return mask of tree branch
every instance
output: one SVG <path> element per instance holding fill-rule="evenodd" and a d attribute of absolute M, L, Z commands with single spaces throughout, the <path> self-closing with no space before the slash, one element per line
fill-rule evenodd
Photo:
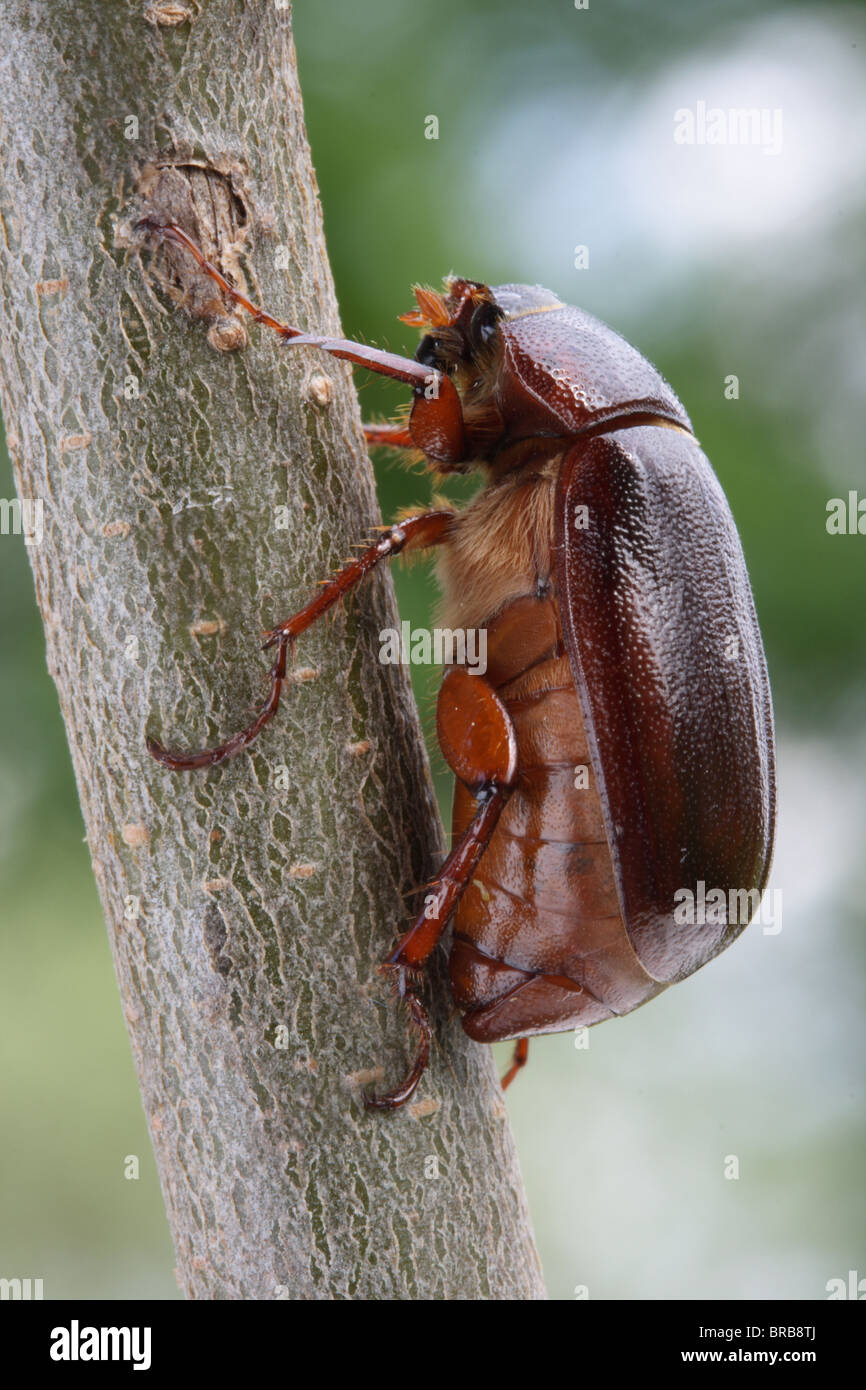
<path fill-rule="evenodd" d="M 444 849 L 416 715 L 403 670 L 377 664 L 379 630 L 398 623 L 389 576 L 376 574 L 323 631 L 306 635 L 280 714 L 248 754 L 213 770 L 175 776 L 146 756 L 146 729 L 173 745 L 212 742 L 242 726 L 266 686 L 258 634 L 295 610 L 379 520 L 348 367 L 313 353 L 287 354 L 267 331 L 243 324 L 174 248 L 141 255 L 132 227 L 142 214 L 174 215 L 232 279 L 293 324 L 337 334 L 339 325 L 304 128 L 287 10 L 233 0 L 112 5 L 5 0 L 0 38 L 1 402 L 21 497 L 43 504 L 44 538 L 29 548 L 46 636 L 48 667 L 56 682 L 184 1291 L 194 1298 L 531 1298 L 544 1296 L 515 1157 L 489 1051 L 467 1042 L 449 1005 L 441 955 L 427 987 L 438 1046 L 414 1107 L 391 1117 L 364 1113 L 358 1087 L 386 1061 L 386 1082 L 398 1080 L 410 1041 L 375 966 L 406 922 L 408 890 L 425 883 Z"/>

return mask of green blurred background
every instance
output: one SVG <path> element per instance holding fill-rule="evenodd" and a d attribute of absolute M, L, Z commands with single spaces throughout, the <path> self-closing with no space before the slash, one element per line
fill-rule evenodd
<path fill-rule="evenodd" d="M 866 487 L 863 450 L 864 325 L 862 315 L 866 87 L 862 6 L 737 0 L 609 0 L 578 11 L 570 0 L 409 3 L 396 0 L 319 0 L 295 5 L 295 37 L 332 262 L 347 334 L 411 352 L 414 334 L 396 322 L 414 281 L 436 283 L 450 270 L 488 282 L 539 281 L 610 322 L 658 364 L 682 398 L 727 493 L 743 539 L 768 654 L 779 726 L 781 817 L 772 887 L 783 890 L 783 931 L 771 936 L 754 924 L 731 952 L 644 1011 L 591 1033 L 587 1052 L 566 1035 L 534 1041 L 532 1063 L 508 1096 L 550 1295 L 570 1299 L 584 1285 L 592 1298 L 824 1298 L 827 1280 L 866 1270 L 863 1197 L 864 761 L 866 537 L 827 535 L 827 499 Z M 0 1276 L 44 1277 L 46 1296 L 176 1297 L 172 1252 L 148 1142 L 22 540 L 1 537 L 0 900 L 4 906 L 0 987 Z M 675 144 L 674 111 L 706 106 L 782 108 L 783 149 Z M 383 515 L 430 498 L 430 479 L 376 458 Z M 396 575 L 403 617 L 428 624 L 436 595 L 424 564 Z M 365 416 L 387 415 L 405 393 L 357 374 Z M 419 672 L 418 699 L 429 730 L 436 674 Z M 142 1156 L 141 1181 L 123 1180 L 125 1154 Z M 446 817 L 449 785 L 430 742 Z M 725 400 L 724 379 L 737 374 L 740 399 Z M 575 246 L 589 247 L 589 269 L 575 269 Z M 0 495 L 15 495 L 4 454 Z M 425 139 L 427 116 L 439 117 L 439 140 Z M 739 1179 L 724 1177 L 727 1156 L 739 1158 Z"/>

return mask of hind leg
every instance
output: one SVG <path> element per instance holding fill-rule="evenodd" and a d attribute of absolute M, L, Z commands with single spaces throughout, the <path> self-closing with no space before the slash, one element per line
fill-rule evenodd
<path fill-rule="evenodd" d="M 529 1038 L 521 1038 L 516 1042 L 511 1065 L 501 1080 L 501 1085 L 503 1090 L 507 1089 L 518 1073 L 528 1063 Z"/>
<path fill-rule="evenodd" d="M 412 1021 L 420 1033 L 420 1045 L 405 1081 L 386 1095 L 364 1097 L 370 1108 L 393 1110 L 404 1104 L 414 1092 L 428 1063 L 431 1033 L 427 1014 L 413 986 L 413 978 L 433 952 L 483 856 L 515 780 L 517 761 L 517 745 L 512 721 L 499 697 L 483 677 L 470 675 L 464 668 L 454 667 L 447 673 L 440 690 L 437 712 L 437 728 L 440 745 L 451 767 L 473 793 L 477 811 L 427 891 L 424 906 L 410 930 L 404 934 L 381 969 L 395 979 L 399 996 L 408 1004 Z"/>

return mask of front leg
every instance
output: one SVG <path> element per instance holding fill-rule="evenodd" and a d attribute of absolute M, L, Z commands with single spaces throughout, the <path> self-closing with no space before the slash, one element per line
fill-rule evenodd
<path fill-rule="evenodd" d="M 374 443 L 385 442 L 407 448 L 406 437 L 412 441 L 412 446 L 440 462 L 453 464 L 467 460 L 469 447 L 460 398 L 454 383 L 446 373 L 429 367 L 415 359 L 374 348 L 351 340 L 307 333 L 278 319 L 251 301 L 231 284 L 213 264 L 209 262 L 189 235 L 175 223 L 161 223 L 148 216 L 137 223 L 137 229 L 154 234 L 188 252 L 230 300 L 252 316 L 254 320 L 278 333 L 288 347 L 315 347 L 336 358 L 367 368 L 378 374 L 412 386 L 414 399 L 409 429 L 386 429 L 390 438 L 367 439 Z"/>

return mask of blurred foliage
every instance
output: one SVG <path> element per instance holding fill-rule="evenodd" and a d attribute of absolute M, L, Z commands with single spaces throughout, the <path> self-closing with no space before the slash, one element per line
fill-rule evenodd
<path fill-rule="evenodd" d="M 813 742 L 853 729 L 862 716 L 866 683 L 866 627 L 862 622 L 865 539 L 826 535 L 827 499 L 866 485 L 856 408 L 862 388 L 863 343 L 851 325 L 852 287 L 863 279 L 863 204 L 840 182 L 837 207 L 822 199 L 820 234 L 804 234 L 702 246 L 665 268 L 604 160 L 617 126 L 665 72 L 749 43 L 769 62 L 776 21 L 808 51 L 816 28 L 846 51 L 863 45 L 860 7 L 745 0 L 598 4 L 578 13 L 566 0 L 529 6 L 522 0 L 441 0 L 435 7 L 388 0 L 297 0 L 293 18 L 309 129 L 345 332 L 385 347 L 413 351 L 414 334 L 395 320 L 409 305 L 412 282 L 436 283 L 451 270 L 491 282 L 538 280 L 610 321 L 660 367 L 683 399 L 731 502 L 749 563 L 782 728 Z M 55 693 L 45 670 L 43 642 L 24 545 L 0 538 L 0 641 L 0 891 L 5 908 L 2 985 L 2 1121 L 0 1273 L 46 1277 L 46 1295 L 175 1296 L 169 1243 L 116 994 Z M 568 1297 L 570 1267 L 560 1218 L 546 1191 L 541 1111 L 527 1128 L 534 1082 L 524 1081 L 514 1110 L 527 1147 L 527 1178 L 555 1294 Z M 688 1292 L 689 1264 L 674 1274 L 655 1269 L 652 1227 L 638 1234 L 628 1274 L 607 1269 L 605 1292 L 656 1293 Z M 593 172 L 564 195 L 554 181 L 539 190 L 535 160 L 501 134 L 544 98 L 538 166 L 554 167 L 560 149 Z M 383 515 L 429 500 L 434 480 L 380 455 L 375 460 Z M 430 622 L 436 592 L 429 564 L 423 561 L 396 572 L 401 611 L 415 626 Z M 825 1223 L 844 1268 L 844 1208 L 857 1166 L 843 1131 L 836 1134 L 838 1202 Z M 772 1231 L 779 1269 L 811 1191 L 808 1176 L 794 1174 Z M 704 1285 L 723 1297 L 762 1289 L 739 1276 L 735 1249 L 716 1289 L 710 1248 L 690 1253 Z M 357 373 L 365 418 L 390 416 L 406 393 Z M 600 208 L 618 236 L 592 244 L 591 271 L 575 271 L 571 248 Z M 554 1069 L 539 1061 L 539 1092 L 552 1104 L 566 1064 L 561 1042 Z M 412 671 L 426 727 L 431 728 L 436 672 Z M 648 196 L 673 199 L 671 217 L 688 216 L 689 187 L 678 191 L 662 176 Z M 124 1182 L 121 1163 L 128 1153 L 142 1156 L 141 1182 Z M 725 400 L 721 383 L 731 371 L 742 379 L 739 401 Z M 431 113 L 440 118 L 439 140 L 424 140 L 424 122 Z M 805 1272 L 789 1296 L 822 1296 L 812 1288 Z M 817 1149 L 797 1159 L 815 1174 L 823 1161 Z M 15 491 L 4 458 L 0 493 Z M 472 490 L 462 481 L 444 489 L 457 498 Z M 539 247 L 516 229 L 537 226 Z M 437 779 L 447 817 L 448 778 Z M 781 1181 L 768 1156 L 769 1184 Z M 535 1049 L 553 1059 L 552 1042 Z M 630 1046 L 641 1050 L 630 1020 Z"/>

